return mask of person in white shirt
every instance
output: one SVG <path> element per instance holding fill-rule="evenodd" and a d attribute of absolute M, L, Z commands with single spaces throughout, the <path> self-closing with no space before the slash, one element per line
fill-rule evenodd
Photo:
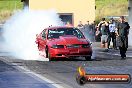
<path fill-rule="evenodd" d="M 116 30 L 116 26 L 115 22 L 113 18 L 111 18 L 109 24 L 109 30 L 110 34 L 109 32 L 108 43 L 108 48 L 110 48 L 110 43 L 112 38 L 113 45 L 113 48 L 116 49 L 116 33 L 115 35 Z"/>

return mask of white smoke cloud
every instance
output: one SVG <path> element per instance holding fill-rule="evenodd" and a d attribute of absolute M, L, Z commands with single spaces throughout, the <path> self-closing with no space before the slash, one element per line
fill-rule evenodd
<path fill-rule="evenodd" d="M 28 60 L 40 60 L 40 59 L 36 43 L 35 42 L 36 38 L 36 34 L 38 34 L 45 28 L 51 26 L 49 25 L 57 26 L 62 25 L 61 20 L 59 18 L 58 14 L 53 10 L 42 11 L 38 11 L 28 10 L 27 8 L 22 11 L 18 12 L 11 17 L 4 25 L 4 31 L 3 36 L 5 40 L 5 44 L 8 50 L 9 53 L 10 51 L 12 55 L 18 58 Z"/>

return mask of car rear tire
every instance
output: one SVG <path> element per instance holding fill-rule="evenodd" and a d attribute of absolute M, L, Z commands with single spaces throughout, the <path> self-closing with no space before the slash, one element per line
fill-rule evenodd
<path fill-rule="evenodd" d="M 87 61 L 91 61 L 91 56 L 86 56 L 85 59 Z"/>

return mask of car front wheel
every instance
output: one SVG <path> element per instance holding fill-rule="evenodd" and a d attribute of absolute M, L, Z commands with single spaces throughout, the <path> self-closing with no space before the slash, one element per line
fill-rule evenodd
<path fill-rule="evenodd" d="M 53 60 L 53 59 L 50 54 L 48 50 L 48 48 L 46 48 L 46 58 L 48 58 L 50 62 L 51 61 Z"/>
<path fill-rule="evenodd" d="M 50 62 L 51 60 L 52 62 L 53 58 L 51 58 L 49 51 L 48 53 L 48 58 Z"/>

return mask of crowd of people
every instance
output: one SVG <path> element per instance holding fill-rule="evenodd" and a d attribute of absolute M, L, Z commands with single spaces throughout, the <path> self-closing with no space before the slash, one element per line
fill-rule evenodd
<path fill-rule="evenodd" d="M 96 24 L 94 20 L 94 22 L 90 24 L 88 20 L 87 23 L 88 24 L 83 25 L 81 21 L 79 21 L 79 23 L 77 27 L 77 28 L 81 30 L 88 39 L 92 41 L 95 41 L 95 37 L 96 29 Z"/>
<path fill-rule="evenodd" d="M 128 39 L 129 29 L 130 27 L 128 23 L 125 19 L 124 16 L 122 16 L 117 20 L 116 20 L 112 18 L 108 19 L 110 20 L 108 21 L 107 22 L 105 18 L 101 18 L 103 19 L 98 23 L 100 24 L 95 24 L 95 20 L 94 22 L 90 24 L 88 20 L 87 23 L 88 24 L 83 25 L 81 21 L 79 21 L 79 23 L 77 27 L 83 32 L 86 37 L 92 41 L 94 41 L 100 39 L 101 43 L 101 47 L 106 49 L 105 50 L 105 51 L 109 51 L 110 48 L 111 50 L 110 44 L 111 46 L 111 41 L 112 39 L 112 43 L 113 47 L 112 48 L 117 50 L 118 49 L 120 50 L 121 58 L 124 59 L 126 58 L 126 53 L 128 46 Z"/>

